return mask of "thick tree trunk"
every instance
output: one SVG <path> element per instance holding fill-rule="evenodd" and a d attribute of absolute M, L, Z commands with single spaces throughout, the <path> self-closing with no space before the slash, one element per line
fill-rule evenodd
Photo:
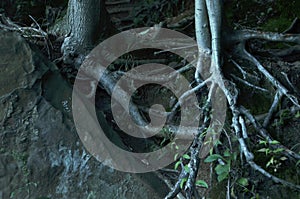
<path fill-rule="evenodd" d="M 67 13 L 68 17 L 68 23 L 70 32 L 68 37 L 66 37 L 64 42 L 62 48 L 64 63 L 69 64 L 74 64 L 76 68 L 81 64 L 85 56 L 99 41 L 101 37 L 109 36 L 103 34 L 110 34 L 112 29 L 112 25 L 111 25 L 107 11 L 105 9 L 105 5 L 103 0 L 70 0 L 68 5 L 68 9 Z"/>

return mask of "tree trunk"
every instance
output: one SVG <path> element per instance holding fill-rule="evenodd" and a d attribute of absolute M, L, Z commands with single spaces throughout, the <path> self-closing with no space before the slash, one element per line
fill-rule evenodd
<path fill-rule="evenodd" d="M 190 159 L 187 164 L 181 164 L 182 168 L 178 181 L 166 198 L 175 198 L 182 189 L 187 198 L 198 197 L 195 185 L 200 159 L 205 157 L 211 152 L 218 141 L 224 123 L 228 104 L 231 115 L 231 124 L 230 133 L 227 137 L 229 146 L 231 147 L 231 136 L 238 140 L 240 152 L 251 167 L 275 182 L 280 183 L 296 190 L 300 190 L 300 186 L 286 181 L 271 174 L 255 163 L 253 153 L 249 150 L 248 133 L 246 122 L 247 118 L 254 128 L 256 133 L 274 147 L 284 149 L 282 154 L 300 161 L 300 155 L 279 144 L 274 145 L 274 141 L 267 128 L 280 105 L 280 99 L 286 97 L 294 107 L 288 107 L 295 112 L 300 110 L 300 105 L 296 96 L 273 76 L 247 49 L 245 44 L 252 39 L 259 39 L 269 41 L 286 42 L 300 44 L 300 35 L 272 33 L 268 33 L 252 30 L 227 30 L 222 27 L 222 0 L 195 0 L 195 20 L 196 36 L 198 47 L 198 56 L 195 77 L 197 87 L 202 88 L 205 83 L 208 87 L 207 99 L 205 104 L 200 108 L 203 114 L 203 125 L 198 130 L 200 135 L 196 135 L 186 128 L 180 132 L 172 131 L 182 135 L 181 138 L 193 136 L 194 141 L 189 150 Z M 66 39 L 62 47 L 65 63 L 75 63 L 75 66 L 79 66 L 85 56 L 99 41 L 100 31 L 108 27 L 103 0 L 70 0 L 68 12 L 71 33 Z M 240 82 L 256 90 L 265 91 L 257 82 L 251 83 L 252 77 L 257 77 L 259 72 L 277 91 L 273 102 L 262 125 L 238 100 L 240 87 L 233 81 L 239 78 Z M 97 67 L 87 61 L 83 72 L 95 79 L 92 88 L 96 88 L 96 83 L 99 79 L 102 85 L 109 94 L 114 93 L 115 97 L 124 109 L 130 97 L 126 91 L 121 88 L 114 90 L 117 83 L 114 71 L 100 78 L 98 74 L 102 74 L 105 69 L 100 63 Z M 239 73 L 236 79 L 233 73 L 230 79 L 223 74 L 225 70 L 222 64 L 223 55 L 226 59 L 228 53 L 233 65 Z M 140 126 L 146 126 L 148 122 L 140 112 L 138 106 L 132 102 L 130 114 Z M 237 58 L 253 63 L 243 67 L 232 59 Z M 131 42 L 126 38 L 123 43 L 130 46 Z M 175 114 L 177 109 L 176 104 L 170 114 Z M 225 165 L 223 158 L 219 158 L 220 165 Z M 230 52 L 225 52 L 225 45 L 230 47 Z M 230 196 L 230 177 L 227 193 Z M 118 40 L 113 45 L 119 48 Z M 145 34 L 139 33 L 141 40 Z M 206 133 L 204 140 L 201 138 Z M 173 129 L 179 129 L 176 125 Z M 145 41 L 149 38 L 144 37 Z M 180 101 L 182 105 L 184 100 Z M 90 98 L 90 94 L 86 97 Z"/>
<path fill-rule="evenodd" d="M 69 64 L 74 64 L 75 67 L 78 68 L 82 62 L 86 54 L 99 42 L 101 38 L 106 37 L 112 32 L 112 26 L 107 12 L 105 8 L 105 2 L 102 0 L 69 0 L 67 15 L 68 15 L 68 24 L 70 32 L 67 38 L 66 37 L 62 46 L 63 58 L 64 63 Z"/>

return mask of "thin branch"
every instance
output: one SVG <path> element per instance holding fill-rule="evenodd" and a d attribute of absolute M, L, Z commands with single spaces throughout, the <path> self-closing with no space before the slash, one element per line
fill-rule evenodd
<path fill-rule="evenodd" d="M 300 191 L 300 186 L 290 182 L 286 181 L 271 174 L 266 171 L 254 162 L 252 161 L 248 161 L 249 165 L 255 170 L 259 171 L 261 173 L 265 176 L 269 178 L 276 183 L 279 183 L 285 186 L 289 187 L 298 191 Z"/>
<path fill-rule="evenodd" d="M 133 80 L 138 80 L 152 82 L 163 83 L 168 82 L 175 78 L 181 73 L 191 69 L 194 68 L 193 63 L 191 63 L 173 72 L 169 73 L 163 72 L 162 69 L 160 69 L 153 71 L 145 71 L 148 72 L 143 74 L 135 73 L 137 74 L 128 73 L 121 71 L 117 71 L 115 72 L 119 75 L 125 75 L 129 78 Z M 167 74 L 163 76 L 162 73 L 166 73 Z M 159 76 L 156 75 L 160 74 L 159 75 Z M 150 59 L 149 61 L 151 61 Z"/>
<path fill-rule="evenodd" d="M 181 50 L 189 48 L 191 48 L 195 47 L 194 43 L 193 45 L 184 45 L 183 47 L 179 47 L 175 48 L 167 49 L 156 52 L 154 52 L 154 55 L 157 55 L 162 53 L 169 52 L 172 50 Z"/>
<path fill-rule="evenodd" d="M 295 27 L 297 27 L 298 23 L 299 25 L 300 19 L 297 17 L 296 17 L 291 24 L 283 33 L 287 33 L 292 32 Z"/>
<path fill-rule="evenodd" d="M 285 78 L 287 82 L 296 93 L 298 90 L 291 82 L 288 77 L 288 76 L 285 72 L 281 72 L 281 73 Z"/>
<path fill-rule="evenodd" d="M 243 139 L 247 139 L 248 138 L 248 134 L 246 132 L 246 128 L 247 130 L 246 125 L 246 124 L 243 117 L 240 116 L 239 118 L 239 122 L 241 125 L 242 132 L 243 138 Z"/>
<path fill-rule="evenodd" d="M 284 34 L 280 33 L 264 32 L 252 30 L 241 30 L 236 32 L 235 37 L 239 40 L 259 39 L 278 42 L 287 42 L 296 43 L 300 44 L 300 35 L 298 34 Z"/>
<path fill-rule="evenodd" d="M 281 98 L 282 98 L 282 93 L 279 91 L 277 91 L 274 97 L 274 99 L 272 104 L 268 112 L 268 114 L 265 119 L 263 123 L 263 127 L 266 128 L 267 128 L 276 109 L 277 108 Z"/>
<path fill-rule="evenodd" d="M 244 49 L 244 53 L 247 59 L 255 64 L 260 72 L 268 79 L 270 83 L 274 86 L 284 95 L 296 106 L 300 107 L 300 106 L 296 97 L 288 93 L 290 92 L 275 78 L 265 69 L 257 59 L 245 50 Z"/>
<path fill-rule="evenodd" d="M 114 64 L 119 65 L 123 65 L 125 64 L 134 66 L 135 65 L 147 64 L 152 63 L 166 63 L 169 61 L 166 59 L 148 59 L 142 60 L 126 59 L 117 59 L 114 63 Z"/>
<path fill-rule="evenodd" d="M 2 14 L 0 14 L 0 28 L 8 30 L 13 31 L 19 32 L 23 37 L 32 38 L 47 38 L 47 36 L 48 34 L 40 28 L 41 27 L 37 24 L 39 28 L 39 29 L 34 28 L 30 27 L 22 27 L 14 23 L 8 18 L 7 18 Z M 37 23 L 33 18 L 32 18 L 35 23 Z"/>
<path fill-rule="evenodd" d="M 226 199 L 230 199 L 231 198 L 230 195 L 230 189 L 231 191 L 230 186 L 230 178 L 228 178 L 226 188 L 227 189 L 226 194 Z"/>
<path fill-rule="evenodd" d="M 239 64 L 232 59 L 230 60 L 234 65 L 235 66 L 236 66 L 242 74 L 243 75 L 243 79 L 246 79 L 247 73 Z"/>
<path fill-rule="evenodd" d="M 240 78 L 234 75 L 231 75 L 233 78 L 239 81 L 247 86 L 254 88 L 254 89 L 262 92 L 266 92 L 269 93 L 270 91 L 266 89 L 260 87 L 252 84 L 247 81 Z"/>
<path fill-rule="evenodd" d="M 195 87 L 187 91 L 183 94 L 181 96 L 178 100 L 178 101 L 172 109 L 171 113 L 175 113 L 177 108 L 181 105 L 179 104 L 182 104 L 186 99 L 187 98 L 192 94 L 204 87 L 210 80 L 211 79 L 206 79 L 205 81 L 200 84 L 199 84 Z"/>

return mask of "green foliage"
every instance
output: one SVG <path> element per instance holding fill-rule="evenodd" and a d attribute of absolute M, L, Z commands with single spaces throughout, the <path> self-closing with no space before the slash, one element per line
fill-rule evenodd
<path fill-rule="evenodd" d="M 256 193 L 254 197 L 253 195 L 250 199 L 259 199 L 260 198 L 258 193 L 257 194 Z"/>
<path fill-rule="evenodd" d="M 227 179 L 230 171 L 230 163 L 231 162 L 227 163 L 224 165 L 219 164 L 215 167 L 215 171 L 218 176 L 218 178 L 217 176 L 218 182 L 222 182 L 225 179 Z"/>
<path fill-rule="evenodd" d="M 182 169 L 187 173 L 191 172 L 187 162 L 190 161 L 191 157 L 189 156 L 191 155 L 185 154 L 183 155 L 182 155 L 180 159 L 175 163 L 174 168 L 176 171 L 181 165 L 181 169 Z M 208 184 L 204 181 L 203 180 L 199 180 L 195 182 L 195 185 L 198 186 L 206 188 L 208 188 Z M 183 187 L 185 184 L 187 180 L 187 178 L 182 178 L 180 182 L 180 188 L 183 189 Z M 175 161 L 178 158 L 178 154 L 175 154 L 174 159 Z"/>
<path fill-rule="evenodd" d="M 182 162 L 183 161 L 177 161 L 175 164 L 174 169 L 177 170 L 179 166 Z"/>
<path fill-rule="evenodd" d="M 187 178 L 183 178 L 182 180 L 181 178 L 180 187 L 182 190 L 183 188 L 183 187 L 187 180 Z"/>
<path fill-rule="evenodd" d="M 224 155 L 216 154 L 211 154 L 203 161 L 208 163 L 210 162 L 214 162 L 218 160 L 218 159 L 222 160 L 223 164 L 222 163 L 218 163 L 214 170 L 216 171 L 218 182 L 222 182 L 223 180 L 228 178 L 229 175 L 231 170 L 231 166 L 234 161 L 236 161 L 237 155 L 237 153 L 236 152 L 232 153 L 228 150 L 230 149 L 226 149 L 223 154 Z"/>
<path fill-rule="evenodd" d="M 276 140 L 274 140 L 269 143 L 267 140 L 260 140 L 259 143 L 259 145 L 263 145 L 264 146 L 256 151 L 265 154 L 265 156 L 269 157 L 269 158 L 266 164 L 266 167 L 272 167 L 274 172 L 277 172 L 278 169 L 281 165 L 281 161 L 285 161 L 287 159 L 286 157 L 281 155 L 284 150 L 283 148 L 273 147 L 271 146 L 273 145 L 277 145 L 281 143 Z"/>
<path fill-rule="evenodd" d="M 237 183 L 243 186 L 248 186 L 249 184 L 249 182 L 247 178 L 242 178 L 238 179 Z"/>
<path fill-rule="evenodd" d="M 292 119 L 292 117 L 291 113 L 289 109 L 285 109 L 281 111 L 279 115 L 279 120 L 275 120 L 275 121 L 272 126 L 279 127 L 277 126 L 281 126 L 285 124 L 285 122 L 291 119 Z"/>
<path fill-rule="evenodd" d="M 190 156 L 188 154 L 184 154 L 182 157 L 185 159 L 190 159 Z"/>
<path fill-rule="evenodd" d="M 188 165 L 184 165 L 184 169 L 186 173 L 189 173 L 190 171 L 190 169 Z"/>
<path fill-rule="evenodd" d="M 225 1 L 225 13 L 226 19 L 234 28 L 253 27 L 261 29 L 265 31 L 272 31 L 281 32 L 287 29 L 295 18 L 300 16 L 299 8 L 300 6 L 300 0 L 285 1 L 287 0 L 265 1 L 260 1 L 238 0 L 234 0 L 232 1 Z"/>
<path fill-rule="evenodd" d="M 291 23 L 292 21 L 286 18 L 271 18 L 273 19 L 269 19 L 267 23 L 266 23 L 262 26 L 263 30 L 268 31 L 282 32 L 283 31 L 287 29 Z"/>
<path fill-rule="evenodd" d="M 218 154 L 213 154 L 209 156 L 203 161 L 207 163 L 216 161 L 217 160 L 220 158 L 220 159 L 224 158 L 220 155 Z"/>
<path fill-rule="evenodd" d="M 195 184 L 197 185 L 195 186 L 205 187 L 203 188 L 208 188 L 208 185 L 205 181 L 201 180 L 197 180 Z"/>
<path fill-rule="evenodd" d="M 267 20 L 267 22 L 262 26 L 263 30 L 270 31 L 274 31 L 281 32 L 285 30 L 290 26 L 293 19 L 297 17 L 299 18 L 300 16 L 299 8 L 300 6 L 300 1 L 292 1 L 278 0 L 274 2 L 273 7 L 274 12 L 275 12 L 273 17 Z"/>

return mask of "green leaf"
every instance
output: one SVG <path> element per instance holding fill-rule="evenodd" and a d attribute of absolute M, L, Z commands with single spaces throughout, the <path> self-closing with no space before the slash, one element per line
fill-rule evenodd
<path fill-rule="evenodd" d="M 277 144 L 280 144 L 280 142 L 276 140 L 274 140 L 269 143 L 271 144 L 275 144 L 273 145 Z"/>
<path fill-rule="evenodd" d="M 267 143 L 268 142 L 264 140 L 260 140 L 259 143 L 260 144 L 266 145 Z"/>
<path fill-rule="evenodd" d="M 224 157 L 230 157 L 231 155 L 230 151 L 227 149 L 224 153 Z"/>
<path fill-rule="evenodd" d="M 190 171 L 190 169 L 187 164 L 186 166 L 185 164 L 184 168 L 187 173 L 191 172 Z"/>
<path fill-rule="evenodd" d="M 269 149 L 265 148 L 262 148 L 257 151 L 259 152 L 263 152 L 264 153 Z"/>
<path fill-rule="evenodd" d="M 174 168 L 176 171 L 178 167 L 181 163 L 181 161 L 177 161 L 174 167 Z"/>
<path fill-rule="evenodd" d="M 204 160 L 204 162 L 209 163 L 209 162 L 213 162 L 220 158 L 221 160 L 222 158 L 222 156 L 218 154 L 213 154 L 209 156 Z"/>
<path fill-rule="evenodd" d="M 218 175 L 220 175 L 224 173 L 227 173 L 228 174 L 230 170 L 230 164 L 220 165 L 220 164 L 216 166 L 215 170 Z"/>
<path fill-rule="evenodd" d="M 174 161 L 176 161 L 178 157 L 179 154 L 177 152 L 174 157 Z"/>
<path fill-rule="evenodd" d="M 208 185 L 205 181 L 201 180 L 197 180 L 195 184 L 198 186 L 206 188 L 208 188 Z"/>
<path fill-rule="evenodd" d="M 271 158 L 266 165 L 266 167 L 270 167 L 269 166 L 274 164 L 274 157 L 271 157 Z"/>
<path fill-rule="evenodd" d="M 227 178 L 228 174 L 229 173 L 223 173 L 219 175 L 218 174 L 217 180 L 218 178 L 218 182 L 220 182 Z"/>
<path fill-rule="evenodd" d="M 182 157 L 185 159 L 190 159 L 190 156 L 188 154 L 184 154 Z"/>
<path fill-rule="evenodd" d="M 287 157 L 283 156 L 279 158 L 281 161 L 284 161 L 288 159 Z M 296 164 L 296 166 L 297 166 L 297 165 Z"/>
<path fill-rule="evenodd" d="M 241 178 L 237 181 L 240 185 L 244 186 L 248 186 L 249 184 L 249 182 L 247 178 Z"/>
<path fill-rule="evenodd" d="M 183 178 L 180 183 L 180 187 L 182 190 L 185 183 L 187 180 L 187 178 Z"/>
<path fill-rule="evenodd" d="M 219 140 L 217 140 L 214 144 L 214 146 L 222 145 L 222 142 Z"/>
<path fill-rule="evenodd" d="M 279 153 L 285 150 L 282 148 L 278 148 L 274 150 L 273 153 Z"/>

